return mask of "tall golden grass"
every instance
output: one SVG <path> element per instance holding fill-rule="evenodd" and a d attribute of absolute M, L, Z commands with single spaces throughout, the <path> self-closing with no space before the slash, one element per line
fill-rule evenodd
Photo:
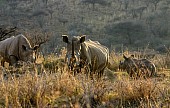
<path fill-rule="evenodd" d="M 38 59 L 44 61 L 38 61 L 39 64 L 23 64 L 23 66 L 19 68 L 9 67 L 1 67 L 0 72 L 0 107 L 9 107 L 16 108 L 20 107 L 27 108 L 31 107 L 42 108 L 62 108 L 60 107 L 67 108 L 103 108 L 128 108 L 158 108 L 162 107 L 166 108 L 170 106 L 170 100 L 169 102 L 170 92 L 170 83 L 169 70 L 159 72 L 167 75 L 164 77 L 158 77 L 146 79 L 140 79 L 136 80 L 130 78 L 126 72 L 119 72 L 117 71 L 119 60 L 122 60 L 121 55 L 111 54 L 113 62 L 110 66 L 112 70 L 106 69 L 103 77 L 99 79 L 95 75 L 93 79 L 87 77 L 84 73 L 80 73 L 73 75 L 68 71 L 62 57 L 58 57 L 54 55 L 49 56 L 44 59 Z"/>

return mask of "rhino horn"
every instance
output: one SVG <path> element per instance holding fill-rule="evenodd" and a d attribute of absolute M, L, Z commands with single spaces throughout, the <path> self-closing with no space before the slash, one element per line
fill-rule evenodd
<path fill-rule="evenodd" d="M 41 45 L 35 45 L 33 48 L 33 50 L 37 50 L 40 46 Z"/>

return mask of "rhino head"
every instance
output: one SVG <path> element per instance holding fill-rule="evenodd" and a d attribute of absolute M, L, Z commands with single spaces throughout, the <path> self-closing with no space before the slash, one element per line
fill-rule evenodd
<path fill-rule="evenodd" d="M 67 43 L 67 52 L 66 56 L 67 62 L 68 65 L 71 70 L 74 68 L 72 67 L 79 66 L 80 66 L 80 62 L 81 58 L 80 60 L 81 50 L 81 45 L 85 40 L 85 35 L 81 36 L 73 36 L 70 40 L 67 35 L 62 35 L 63 41 L 63 42 Z"/>
<path fill-rule="evenodd" d="M 131 67 L 129 66 L 133 63 L 132 59 L 132 55 L 131 57 L 127 57 L 123 54 L 124 61 L 120 61 L 119 64 L 119 70 L 123 71 L 129 68 Z"/>
<path fill-rule="evenodd" d="M 31 47 L 30 43 L 27 38 L 23 35 L 21 35 L 23 34 L 19 35 L 15 37 L 11 38 L 12 40 L 10 47 L 8 50 L 9 56 L 10 65 L 14 65 L 15 66 L 18 61 L 31 62 L 35 62 L 35 51 L 40 47 L 37 45 L 33 47 Z"/>
<path fill-rule="evenodd" d="M 31 47 L 30 43 L 26 37 L 22 36 L 23 37 L 20 37 L 19 41 L 19 45 L 18 58 L 22 61 L 26 61 L 27 63 L 27 61 L 31 62 L 35 62 L 35 51 L 40 47 L 37 45 L 33 47 Z"/>

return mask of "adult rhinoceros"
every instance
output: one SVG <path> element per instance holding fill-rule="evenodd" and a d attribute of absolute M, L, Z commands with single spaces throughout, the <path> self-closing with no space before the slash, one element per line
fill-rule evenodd
<path fill-rule="evenodd" d="M 26 37 L 24 35 L 20 34 L 15 37 L 14 36 L 6 39 L 2 41 L 0 41 L 0 56 L 4 58 L 1 61 L 1 65 L 4 66 L 4 62 L 8 62 L 10 64 L 8 65 L 16 66 L 19 60 L 20 61 L 28 61 L 33 62 L 35 59 L 34 52 L 38 47 L 39 46 L 35 46 L 33 49 L 30 44 L 30 43 Z"/>
<path fill-rule="evenodd" d="M 108 63 L 109 56 L 109 52 L 108 48 L 102 45 L 97 41 L 85 40 L 86 35 L 81 36 L 77 36 L 69 37 L 66 35 L 62 35 L 63 39 L 63 41 L 67 43 L 67 52 L 66 57 L 68 65 L 71 69 L 76 66 L 77 67 L 82 65 L 82 61 L 86 63 L 85 64 L 89 66 L 91 74 L 93 72 L 98 74 L 99 76 L 103 75 L 104 70 L 106 67 Z M 69 39 L 70 38 L 72 39 Z"/>

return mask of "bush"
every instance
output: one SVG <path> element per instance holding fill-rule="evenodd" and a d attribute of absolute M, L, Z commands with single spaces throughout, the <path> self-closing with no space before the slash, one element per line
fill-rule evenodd
<path fill-rule="evenodd" d="M 62 69 L 62 65 L 58 67 L 58 70 L 63 70 L 62 73 L 59 71 L 54 72 L 53 68 L 54 64 L 59 63 L 60 59 L 53 56 L 49 56 L 47 60 L 52 62 L 45 62 L 44 67 L 38 71 L 43 74 L 38 74 L 37 70 L 38 67 L 33 65 L 32 67 L 27 70 L 26 64 L 18 70 L 21 71 L 25 71 L 21 76 L 17 76 L 9 75 L 8 79 L 3 78 L 3 73 L 7 70 L 3 68 L 0 69 L 1 73 L 0 84 L 1 88 L 0 89 L 0 106 L 3 107 L 92 107 L 90 108 L 97 107 L 150 107 L 159 106 L 166 107 L 170 104 L 168 100 L 170 95 L 169 96 L 170 91 L 169 82 L 169 77 L 160 78 L 140 79 L 136 80 L 132 79 L 127 76 L 121 75 L 115 77 L 111 71 L 108 75 L 107 73 L 100 79 L 93 77 L 93 79 L 86 77 L 85 73 L 80 73 L 74 76 L 67 71 Z M 120 57 L 116 56 L 112 51 L 112 57 Z M 56 60 L 58 60 L 58 62 L 51 63 Z M 48 68 L 44 68 L 46 64 Z M 119 59 L 114 58 L 115 61 Z"/>

